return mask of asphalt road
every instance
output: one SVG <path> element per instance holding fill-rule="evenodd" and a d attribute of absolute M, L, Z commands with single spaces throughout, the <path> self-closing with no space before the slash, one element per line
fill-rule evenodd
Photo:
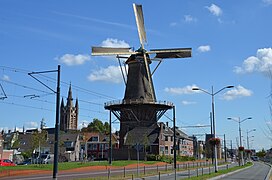
<path fill-rule="evenodd" d="M 159 175 L 147 177 L 143 178 L 146 180 L 159 180 L 157 179 L 164 180 L 175 180 L 175 175 L 177 180 L 178 180 L 186 178 L 191 178 L 189 177 L 197 176 L 201 177 L 202 174 L 209 174 L 209 172 L 214 172 L 214 167 L 207 168 L 207 167 L 205 168 L 200 168 L 192 170 L 188 170 L 177 172 L 176 171 L 176 175 L 174 173 L 167 174 L 163 174 L 159 176 Z M 222 165 L 218 166 L 218 170 L 220 170 L 236 166 L 239 165 L 236 163 L 232 163 L 228 165 Z"/>
<path fill-rule="evenodd" d="M 249 168 L 227 176 L 222 178 L 222 179 L 227 180 L 264 180 L 270 169 L 270 166 L 267 165 L 263 163 L 258 162 L 254 162 L 253 166 Z M 58 180 L 66 180 L 82 178 L 91 177 L 107 176 L 109 172 L 107 171 L 92 171 L 90 172 L 67 173 L 59 173 L 57 177 Z M 179 172 L 176 173 L 176 179 L 181 179 L 190 177 L 195 176 L 201 176 L 202 173 L 207 174 L 214 171 L 213 167 L 209 167 L 211 168 L 199 168 L 196 170 L 187 170 Z M 52 179 L 52 175 L 46 174 L 48 175 L 37 175 L 23 176 L 5 177 L 4 179 L 8 180 L 9 179 L 32 180 L 41 180 Z M 175 176 L 174 172 L 169 174 L 163 174 L 160 176 L 160 180 L 175 180 Z M 124 171 L 121 169 L 114 169 L 110 172 L 110 176 L 120 174 L 118 175 L 123 175 Z M 162 167 L 152 167 L 146 168 L 146 171 L 153 169 L 153 170 L 157 169 L 160 173 L 161 170 L 161 172 L 165 171 L 165 166 L 160 166 Z M 237 166 L 237 163 L 231 163 L 233 164 L 219 166 L 219 170 L 221 169 L 225 169 L 230 167 Z M 159 179 L 158 174 L 157 176 L 147 177 L 146 176 L 145 180 L 155 180 Z M 126 169 L 126 173 L 133 172 L 135 175 L 137 171 L 136 169 Z M 139 171 L 143 172 L 143 168 Z M 130 176 L 127 173 L 126 177 Z M 170 169 L 172 167 L 169 167 L 169 171 Z M 134 177 L 134 179 L 138 179 L 136 178 Z"/>
<path fill-rule="evenodd" d="M 251 167 L 247 169 L 239 171 L 239 172 L 229 175 L 220 179 L 224 180 L 265 180 L 266 176 L 268 173 L 270 169 L 270 166 L 260 162 L 254 162 L 254 165 Z"/>

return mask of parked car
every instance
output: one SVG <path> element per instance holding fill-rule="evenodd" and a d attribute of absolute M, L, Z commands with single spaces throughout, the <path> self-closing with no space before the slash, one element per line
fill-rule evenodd
<path fill-rule="evenodd" d="M 42 154 L 41 157 L 41 163 L 44 164 L 52 164 L 54 160 L 54 154 Z"/>
<path fill-rule="evenodd" d="M 11 160 L 7 159 L 0 159 L 0 166 L 14 166 L 17 164 L 14 164 Z"/>
<path fill-rule="evenodd" d="M 251 159 L 254 161 L 259 161 L 259 157 L 257 156 L 251 156 Z"/>
<path fill-rule="evenodd" d="M 31 159 L 31 158 L 27 159 L 26 159 L 22 162 L 17 165 L 27 165 L 32 164 Z"/>

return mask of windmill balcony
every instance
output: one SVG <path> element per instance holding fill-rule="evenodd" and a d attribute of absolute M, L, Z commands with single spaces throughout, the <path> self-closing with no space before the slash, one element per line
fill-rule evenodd
<path fill-rule="evenodd" d="M 166 101 L 154 101 L 152 102 L 148 101 L 144 101 L 141 99 L 127 99 L 125 100 L 116 100 L 107 102 L 103 105 L 106 107 L 114 105 L 127 104 L 156 104 L 161 105 L 174 106 L 172 102 Z"/>

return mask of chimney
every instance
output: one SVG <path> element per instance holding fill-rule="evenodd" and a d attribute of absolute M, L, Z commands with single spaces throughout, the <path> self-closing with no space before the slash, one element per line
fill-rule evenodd
<path fill-rule="evenodd" d="M 166 122 L 166 127 L 168 127 L 168 122 Z"/>

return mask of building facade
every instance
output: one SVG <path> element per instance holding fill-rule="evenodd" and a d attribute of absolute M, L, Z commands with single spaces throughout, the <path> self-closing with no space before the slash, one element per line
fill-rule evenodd
<path fill-rule="evenodd" d="M 78 124 L 78 116 L 79 110 L 78 99 L 76 99 L 75 107 L 73 104 L 72 92 L 71 83 L 69 88 L 68 95 L 66 106 L 65 104 L 64 106 L 64 102 L 63 98 L 62 98 L 60 110 L 60 130 L 63 131 L 67 132 L 69 130 L 77 130 Z"/>

